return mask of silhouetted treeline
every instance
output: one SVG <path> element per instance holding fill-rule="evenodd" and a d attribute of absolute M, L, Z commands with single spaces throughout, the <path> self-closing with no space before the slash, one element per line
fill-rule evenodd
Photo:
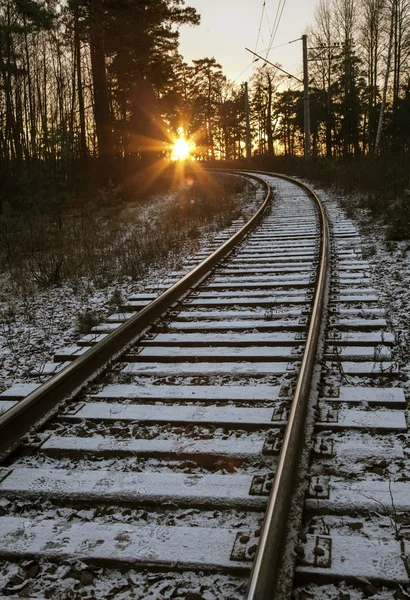
<path fill-rule="evenodd" d="M 197 25 L 200 18 L 196 11 L 177 0 L 0 0 L 0 207 L 9 202 L 18 203 L 52 198 L 56 201 L 86 185 L 102 185 L 110 180 L 124 180 L 139 167 L 161 160 L 169 154 L 168 146 L 182 131 L 195 139 L 197 157 L 203 159 L 227 154 L 236 158 L 242 151 L 244 106 L 243 89 L 231 87 L 214 57 L 197 60 L 189 67 L 178 51 L 178 26 Z"/>
<path fill-rule="evenodd" d="M 110 180 L 127 182 L 138 169 L 166 161 L 168 146 L 181 131 L 196 144 L 194 155 L 200 160 L 238 160 L 245 156 L 246 123 L 244 86 L 229 82 L 215 58 L 203 58 L 188 65 L 178 51 L 178 27 L 198 25 L 200 17 L 196 11 L 179 0 L 0 0 L 0 208 L 33 202 L 62 202 L 68 195 L 103 186 Z M 403 165 L 398 181 L 402 190 L 410 142 L 410 0 L 320 0 L 309 36 L 312 146 L 313 156 L 346 161 L 372 156 Z M 303 93 L 297 83 L 284 83 L 281 72 L 266 64 L 255 71 L 249 85 L 253 150 L 255 156 L 300 156 L 303 152 Z"/>

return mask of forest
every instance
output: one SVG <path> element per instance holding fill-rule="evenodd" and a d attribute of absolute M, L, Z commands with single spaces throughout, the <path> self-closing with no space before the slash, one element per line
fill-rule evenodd
<path fill-rule="evenodd" d="M 76 201 L 108 186 L 135 184 L 139 173 L 160 172 L 168 167 L 172 142 L 181 135 L 190 140 L 192 158 L 202 161 L 244 161 L 246 136 L 245 85 L 228 81 L 216 55 L 186 63 L 178 48 L 179 27 L 199 25 L 200 15 L 181 0 L 0 0 L 0 212 L 34 203 Z M 320 0 L 308 36 L 312 158 L 311 165 L 303 165 L 303 89 L 273 66 L 256 60 L 249 81 L 249 98 L 253 163 L 265 167 L 303 169 L 303 173 L 328 179 L 347 178 L 352 184 L 374 186 L 380 187 L 380 177 L 387 178 L 389 192 L 399 193 L 409 187 L 410 103 L 410 0 Z"/>

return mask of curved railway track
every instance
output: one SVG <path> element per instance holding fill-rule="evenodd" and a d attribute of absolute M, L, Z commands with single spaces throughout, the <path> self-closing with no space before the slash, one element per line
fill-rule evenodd
<path fill-rule="evenodd" d="M 0 453 L 3 461 L 0 474 L 0 574 L 5 592 L 26 597 L 85 598 L 265 599 L 291 593 L 294 566 L 294 595 L 299 598 L 358 598 L 375 594 L 382 585 L 393 595 L 408 583 L 405 513 L 409 504 L 406 479 L 404 394 L 393 382 L 396 370 L 390 354 L 394 341 L 368 277 L 369 264 L 361 257 L 360 237 L 352 224 L 332 207 L 330 243 L 327 216 L 322 203 L 309 188 L 286 177 L 247 174 L 266 187 L 266 198 L 251 221 L 238 231 L 225 231 L 191 261 L 198 264 L 181 278 L 171 275 L 159 297 L 156 290 L 130 297 L 121 314 L 113 315 L 73 347 L 62 349 L 40 374 L 47 383 L 11 389 L 0 396 L 5 413 L 0 418 Z M 332 248 L 330 289 L 325 289 Z M 320 336 L 322 356 L 314 361 Z"/>

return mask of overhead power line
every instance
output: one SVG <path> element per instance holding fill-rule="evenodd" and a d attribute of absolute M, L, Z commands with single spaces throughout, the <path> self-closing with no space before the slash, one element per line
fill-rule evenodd
<path fill-rule="evenodd" d="M 276 46 L 270 48 L 269 52 L 276 49 L 281 48 L 290 44 L 294 43 L 298 41 L 301 41 L 302 38 L 299 38 L 292 40 Z M 265 49 L 260 52 L 262 53 L 267 52 L 267 50 Z"/>
<path fill-rule="evenodd" d="M 263 18 L 265 13 L 266 5 L 266 0 L 263 0 L 261 15 L 258 32 L 257 38 L 255 46 L 255 51 L 257 50 L 262 28 Z"/>
<path fill-rule="evenodd" d="M 285 0 L 278 0 L 278 4 L 273 24 L 271 35 L 269 41 L 267 53 L 268 56 L 268 54 L 272 45 L 273 45 L 274 37 L 274 33 L 278 19 L 280 11 L 281 3 Z"/>
<path fill-rule="evenodd" d="M 282 5 L 280 14 L 273 34 L 273 41 L 276 37 L 276 36 L 283 13 L 286 4 L 286 0 L 284 0 Z"/>
<path fill-rule="evenodd" d="M 279 1 L 275 18 L 270 39 L 266 56 L 267 57 L 271 50 L 282 18 L 283 13 L 286 3 L 287 0 L 279 0 Z"/>
<path fill-rule="evenodd" d="M 269 64 L 285 74 L 289 77 L 294 79 L 303 84 L 303 80 L 291 74 L 283 69 L 277 65 L 271 62 L 265 58 L 261 56 L 247 48 L 245 48 L 246 50 L 255 56 L 259 59 L 261 59 L 265 64 Z"/>
<path fill-rule="evenodd" d="M 260 59 L 265 60 L 264 58 L 256 54 L 256 48 L 254 53 L 253 51 L 252 53 L 255 57 L 247 67 L 231 82 L 234 83 L 256 62 Z M 270 51 L 273 50 L 277 49 L 296 42 L 301 40 L 303 38 L 298 38 L 294 39 L 284 43 L 271 48 Z M 266 4 L 266 0 L 263 3 L 263 8 L 264 8 Z M 266 50 L 261 50 L 262 53 L 266 52 Z M 257 36 L 260 37 L 260 31 Z M 266 13 L 266 18 L 267 16 L 267 11 Z M 251 52 L 250 49 L 249 52 Z M 265 64 L 267 64 L 266 61 Z M 263 17 L 263 12 L 262 15 Z M 273 63 L 268 63 L 271 64 Z"/>
<path fill-rule="evenodd" d="M 268 12 L 269 11 L 265 11 L 266 20 L 268 27 L 269 32 L 269 36 L 271 35 L 272 29 L 270 23 Z"/>
<path fill-rule="evenodd" d="M 254 59 L 232 82 L 232 83 L 236 83 L 237 80 L 253 65 L 256 59 Z"/>

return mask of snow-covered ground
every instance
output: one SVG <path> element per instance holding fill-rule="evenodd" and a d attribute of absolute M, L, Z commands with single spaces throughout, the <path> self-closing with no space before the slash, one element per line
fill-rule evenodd
<path fill-rule="evenodd" d="M 100 317 L 101 322 L 108 315 L 118 310 L 118 300 L 125 300 L 131 295 L 154 287 L 168 276 L 170 271 L 178 267 L 195 252 L 201 249 L 220 229 L 216 221 L 212 224 L 197 226 L 199 236 L 187 241 L 180 253 L 171 252 L 161 265 L 156 265 L 144 276 L 137 280 L 127 277 L 105 282 L 103 286 L 99 280 L 76 279 L 26 297 L 18 297 L 11 291 L 12 287 L 6 274 L 0 274 L 0 392 L 8 388 L 13 384 L 26 382 L 29 378 L 29 371 L 53 360 L 53 353 L 59 348 L 75 343 L 84 333 L 79 331 L 79 319 L 87 321 L 87 315 Z M 175 201 L 175 195 L 168 193 L 161 193 L 153 197 L 143 206 L 126 208 L 126 219 L 130 221 L 134 220 L 142 225 L 146 223 L 161 225 L 161 221 L 168 205 Z M 255 197 L 250 191 L 257 186 L 259 202 L 263 202 L 264 192 L 260 185 L 253 183 L 237 197 L 238 209 L 246 219 L 253 214 Z"/>
<path fill-rule="evenodd" d="M 394 242 L 386 240 L 386 227 L 379 222 L 375 222 L 366 209 L 358 208 L 359 200 L 354 197 L 342 197 L 330 191 L 321 190 L 311 185 L 325 203 L 329 213 L 334 220 L 341 208 L 359 229 L 363 251 L 363 258 L 369 261 L 371 268 L 369 272 L 371 283 L 377 290 L 379 298 L 378 307 L 385 310 L 390 327 L 398 342 L 393 347 L 393 365 L 398 368 L 398 372 L 388 384 L 401 387 L 407 395 L 409 390 L 410 352 L 410 287 L 410 241 Z M 344 581 L 339 583 L 319 586 L 312 584 L 302 585 L 294 591 L 294 597 L 298 600 L 307 600 L 313 598 L 320 600 L 363 600 L 369 597 L 379 600 L 389 600 L 410 598 L 409 589 L 404 586 L 398 586 L 394 589 L 374 585 L 363 579 L 361 588 Z M 379 463 L 382 465 L 387 464 L 392 474 L 400 481 L 408 481 L 409 475 L 405 468 L 407 462 L 390 460 L 388 453 L 384 450 L 386 460 Z M 382 515 L 375 511 L 372 516 L 376 527 L 382 527 L 384 532 L 389 530 L 389 522 L 384 523 Z M 387 441 L 392 444 L 397 443 L 397 437 L 406 447 L 408 434 L 395 436 L 392 432 Z M 359 447 L 360 434 L 353 432 L 348 441 L 354 450 Z M 325 515 L 326 525 L 332 524 L 332 535 L 337 534 L 338 516 L 333 519 Z M 348 461 L 347 478 L 353 479 L 352 461 Z M 376 480 L 378 473 L 385 472 L 375 465 L 374 471 Z M 373 523 L 370 514 L 365 520 L 366 525 Z M 368 443 L 374 442 L 374 432 L 369 437 Z M 404 469 L 398 474 L 394 471 L 397 466 Z M 349 385 L 355 384 L 355 378 L 349 378 Z M 338 464 L 337 471 L 339 477 L 343 471 Z"/>
<path fill-rule="evenodd" d="M 389 324 L 396 337 L 396 343 L 394 347 L 393 361 L 399 369 L 401 376 L 401 385 L 406 393 L 410 392 L 410 247 L 410 240 L 397 242 L 386 240 L 386 226 L 374 220 L 366 209 L 360 208 L 358 199 L 354 197 L 344 197 L 328 191 L 317 189 L 320 196 L 328 206 L 341 206 L 350 218 L 358 227 L 362 238 L 363 258 L 369 261 L 371 268 L 370 274 L 372 283 L 377 289 L 379 297 L 379 306 L 385 309 Z"/>

